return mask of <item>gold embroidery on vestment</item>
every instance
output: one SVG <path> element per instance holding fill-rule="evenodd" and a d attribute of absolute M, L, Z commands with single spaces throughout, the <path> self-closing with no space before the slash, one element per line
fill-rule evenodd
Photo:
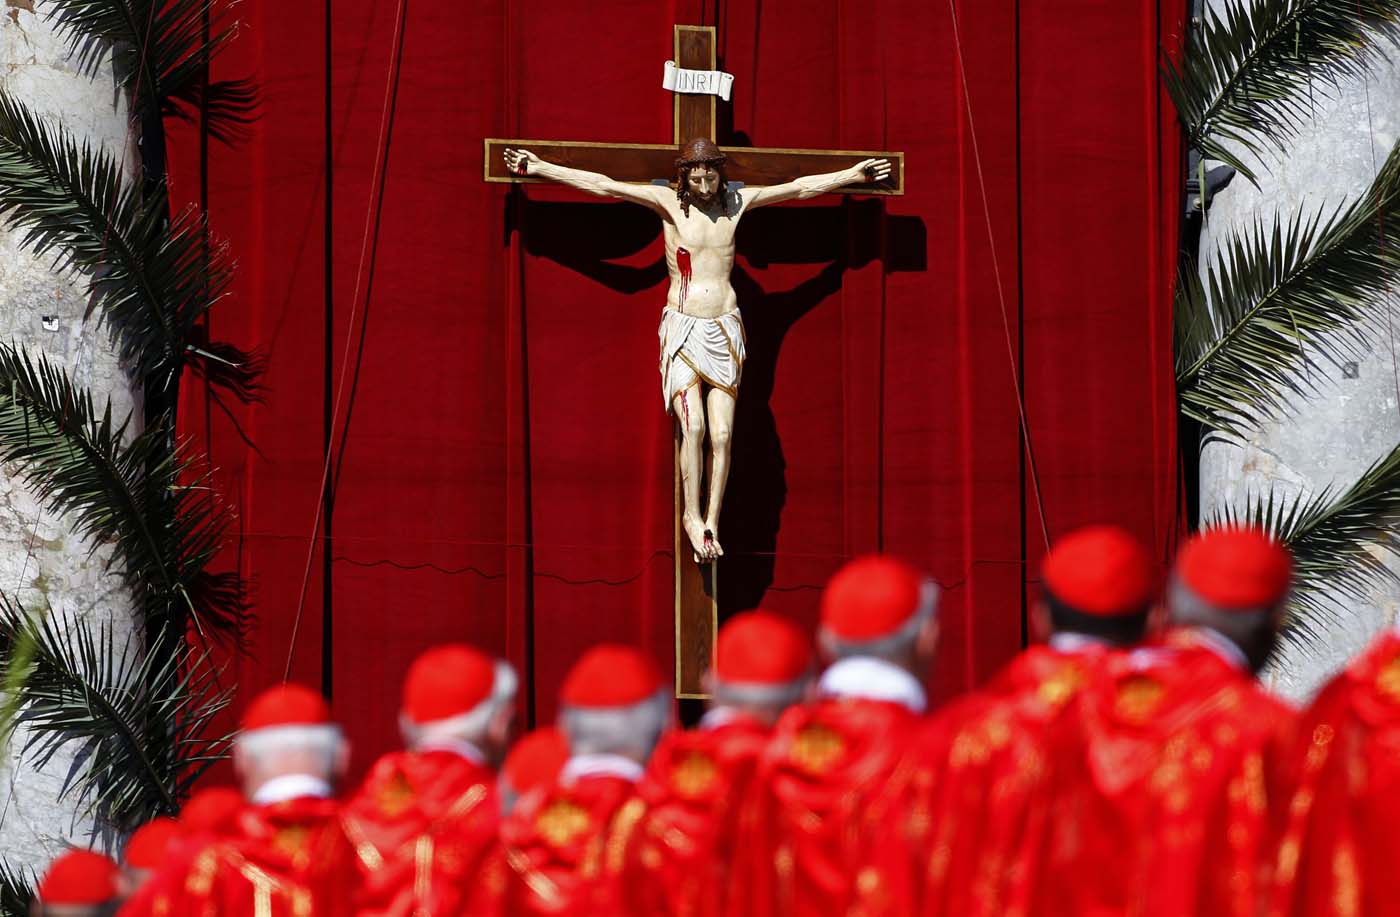
<path fill-rule="evenodd" d="M 803 727 L 794 738 L 789 754 L 790 760 L 806 771 L 817 774 L 825 773 L 844 757 L 846 752 L 846 743 L 844 737 L 833 729 L 818 723 L 812 723 Z"/>
<path fill-rule="evenodd" d="M 592 827 L 592 820 L 589 812 L 578 804 L 568 799 L 557 799 L 552 801 L 535 817 L 535 828 L 546 841 L 556 847 L 567 846 Z"/>

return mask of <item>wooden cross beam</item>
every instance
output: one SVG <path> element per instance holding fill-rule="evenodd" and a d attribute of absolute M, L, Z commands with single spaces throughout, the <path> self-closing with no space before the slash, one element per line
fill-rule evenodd
<path fill-rule="evenodd" d="M 644 184 L 673 181 L 678 145 L 701 137 L 717 142 L 717 97 L 675 93 L 672 144 L 634 144 L 489 138 L 484 141 L 484 177 L 487 182 L 534 183 L 542 179 L 517 175 L 506 168 L 504 150 L 523 147 L 556 164 L 605 174 L 616 181 Z M 712 663 L 718 622 L 717 592 L 718 560 L 702 567 L 692 561 L 692 548 L 680 524 L 683 502 L 676 428 L 674 556 L 675 562 L 676 697 L 705 698 L 702 678 Z M 880 183 L 863 183 L 840 189 L 842 193 L 901 195 L 904 190 L 904 158 L 901 152 L 727 147 L 721 145 L 727 158 L 725 168 L 729 183 L 763 186 L 780 184 L 804 175 L 838 172 L 866 158 L 885 158 L 893 164 L 890 179 Z M 679 69 L 714 70 L 717 65 L 716 36 L 714 27 L 674 26 L 673 59 Z"/>

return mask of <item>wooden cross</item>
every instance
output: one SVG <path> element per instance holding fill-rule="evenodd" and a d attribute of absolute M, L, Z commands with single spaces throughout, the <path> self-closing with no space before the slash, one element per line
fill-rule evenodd
<path fill-rule="evenodd" d="M 484 175 L 486 182 L 535 183 L 541 179 L 516 175 L 505 166 L 504 150 L 524 147 L 559 165 L 606 174 L 617 181 L 644 184 L 673 179 L 678 145 L 702 137 L 717 142 L 717 97 L 676 93 L 674 101 L 672 144 L 634 144 L 489 138 L 484 141 Z M 717 587 L 718 561 L 702 566 L 693 562 L 691 545 L 681 526 L 683 500 L 676 429 L 674 551 L 676 648 L 676 697 L 705 698 L 702 679 L 712 662 L 718 622 Z M 844 193 L 903 195 L 904 163 L 901 152 L 724 147 L 729 183 L 762 186 L 784 183 L 803 175 L 837 172 L 865 158 L 887 158 L 893 167 L 890 179 L 878 184 L 858 184 L 840 190 Z M 674 27 L 673 58 L 678 69 L 715 70 L 717 63 L 715 28 L 678 25 Z"/>

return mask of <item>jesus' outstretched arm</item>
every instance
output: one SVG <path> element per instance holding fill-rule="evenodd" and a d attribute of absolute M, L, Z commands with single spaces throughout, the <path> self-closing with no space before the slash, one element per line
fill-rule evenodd
<path fill-rule="evenodd" d="M 887 159 L 866 159 L 842 171 L 800 177 L 790 182 L 773 186 L 745 188 L 740 192 L 745 202 L 746 209 L 792 200 L 806 200 L 850 185 L 883 181 L 891 175 L 892 165 Z"/>
<path fill-rule="evenodd" d="M 566 167 L 542 159 L 532 152 L 522 149 L 507 149 L 503 153 L 507 167 L 515 174 L 534 176 L 555 181 L 598 196 L 614 198 L 633 202 L 664 212 L 656 186 L 620 182 L 600 173 Z"/>

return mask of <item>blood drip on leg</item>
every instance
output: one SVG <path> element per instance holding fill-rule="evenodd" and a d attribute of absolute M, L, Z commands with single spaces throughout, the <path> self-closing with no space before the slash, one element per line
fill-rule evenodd
<path fill-rule="evenodd" d="M 680 279 L 679 302 L 679 311 L 684 313 L 685 303 L 692 274 L 691 256 L 687 249 L 679 246 L 676 250 L 676 258 Z"/>
<path fill-rule="evenodd" d="M 689 429 L 689 418 L 687 394 L 687 390 L 683 389 L 680 393 L 681 404 L 685 427 L 687 429 Z"/>

